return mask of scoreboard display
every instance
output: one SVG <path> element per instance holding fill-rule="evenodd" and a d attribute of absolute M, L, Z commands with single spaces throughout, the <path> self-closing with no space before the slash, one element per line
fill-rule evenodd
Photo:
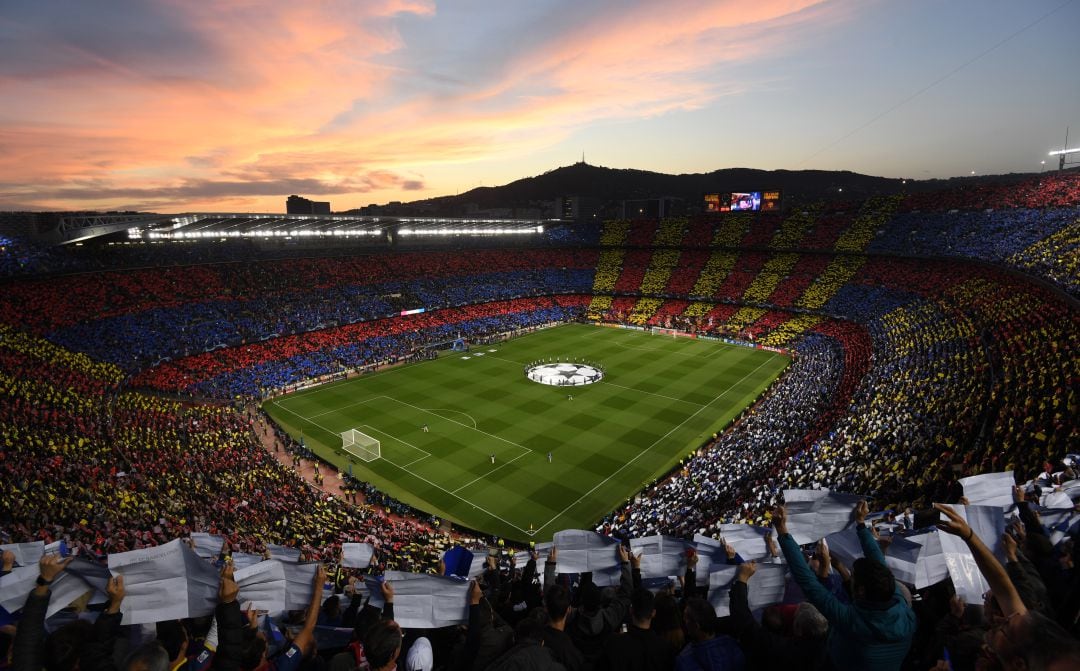
<path fill-rule="evenodd" d="M 778 189 L 768 191 L 753 191 L 706 194 L 704 198 L 704 208 L 705 212 L 754 211 L 779 211 L 781 207 L 781 193 Z"/>
<path fill-rule="evenodd" d="M 735 192 L 730 195 L 730 211 L 759 211 L 761 208 L 761 192 Z"/>

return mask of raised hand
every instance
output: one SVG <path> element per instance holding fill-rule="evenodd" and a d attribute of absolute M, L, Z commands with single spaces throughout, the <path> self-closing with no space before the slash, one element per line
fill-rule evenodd
<path fill-rule="evenodd" d="M 236 599 L 239 590 L 238 586 L 233 577 L 234 571 L 233 564 L 228 561 L 222 569 L 218 595 L 220 603 L 232 603 Z"/>
<path fill-rule="evenodd" d="M 778 534 L 782 535 L 787 533 L 786 520 L 787 522 L 786 507 L 779 505 L 772 510 L 772 523 Z"/>
<path fill-rule="evenodd" d="M 965 541 L 969 541 L 973 535 L 973 531 L 966 521 L 950 507 L 939 503 L 935 503 L 934 508 L 947 517 L 947 520 L 941 520 L 936 523 L 938 529 L 947 533 L 958 536 Z"/>
<path fill-rule="evenodd" d="M 853 510 L 853 519 L 858 524 L 864 522 L 869 512 L 869 508 L 865 499 L 861 499 Z"/>
<path fill-rule="evenodd" d="M 61 559 L 58 555 L 52 554 L 44 554 L 39 561 L 39 574 L 41 579 L 48 582 L 52 582 L 67 566 L 74 558 Z"/>

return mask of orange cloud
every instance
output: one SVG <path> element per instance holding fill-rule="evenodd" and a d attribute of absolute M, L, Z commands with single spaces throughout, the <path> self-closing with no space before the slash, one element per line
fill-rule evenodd
<path fill-rule="evenodd" d="M 399 29 L 403 20 L 438 22 L 435 3 L 421 0 L 345 1 L 310 3 L 235 0 L 219 3 L 175 2 L 155 4 L 155 15 L 125 28 L 146 44 L 141 48 L 85 43 L 67 33 L 56 35 L 41 16 L 16 17 L 13 31 L 24 40 L 38 40 L 55 55 L 42 66 L 0 65 L 0 145 L 0 205 L 17 202 L 57 208 L 114 207 L 280 210 L 286 187 L 312 196 L 337 195 L 335 206 L 354 206 L 426 187 L 435 196 L 447 190 L 423 183 L 423 165 L 465 163 L 501 153 L 517 154 L 550 146 L 571 131 L 599 120 L 639 118 L 704 107 L 719 97 L 745 91 L 747 85 L 718 73 L 717 67 L 751 61 L 782 47 L 792 28 L 836 15 L 817 0 L 702 3 L 641 3 L 593 17 L 541 39 L 482 76 L 454 73 L 465 85 L 433 93 L 420 89 L 402 94 L 401 81 L 419 82 L 436 75 L 410 60 L 412 47 Z M 175 31 L 154 26 L 164 15 Z M 170 57 L 155 57 L 154 43 Z M 131 0 L 134 13 L 146 8 Z"/>

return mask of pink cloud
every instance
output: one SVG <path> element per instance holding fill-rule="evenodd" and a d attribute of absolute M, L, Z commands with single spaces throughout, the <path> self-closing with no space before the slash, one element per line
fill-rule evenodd
<path fill-rule="evenodd" d="M 746 91 L 746 84 L 717 77 L 717 65 L 747 62 L 782 46 L 792 27 L 829 16 L 815 0 L 703 3 L 643 3 L 561 31 L 504 63 L 496 76 L 454 94 L 391 96 L 397 79 L 410 75 L 409 48 L 397 25 L 403 17 L 438 20 L 432 0 L 346 1 L 311 3 L 232 0 L 218 4 L 173 1 L 162 5 L 193 36 L 168 48 L 191 59 L 190 69 L 177 66 L 176 59 L 141 59 L 127 51 L 60 42 L 54 48 L 78 52 L 80 59 L 61 59 L 42 76 L 0 73 L 0 145 L 0 209 L 7 202 L 38 202 L 56 207 L 106 207 L 135 203 L 184 209 L 280 208 L 280 199 L 264 191 L 275 185 L 309 186 L 312 196 L 331 193 L 355 203 L 400 197 L 400 192 L 434 188 L 414 172 L 425 164 L 472 161 L 500 153 L 521 153 L 549 146 L 573 130 L 598 120 L 639 118 L 701 107 L 720 97 Z M 358 99 L 371 103 L 355 113 Z"/>

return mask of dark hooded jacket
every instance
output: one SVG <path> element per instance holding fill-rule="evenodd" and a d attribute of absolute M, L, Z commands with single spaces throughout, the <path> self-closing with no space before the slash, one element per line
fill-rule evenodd
<path fill-rule="evenodd" d="M 810 602 L 826 617 L 830 624 L 830 634 L 828 644 L 829 655 L 833 665 L 839 671 L 873 669 L 880 671 L 899 670 L 909 649 L 916 629 L 916 616 L 897 586 L 888 603 L 876 603 L 857 601 L 853 604 L 843 604 L 821 584 L 808 566 L 799 546 L 789 533 L 780 536 L 780 544 L 794 578 Z M 885 559 L 876 541 L 869 530 L 860 527 L 857 532 L 865 557 L 885 565 Z"/>

